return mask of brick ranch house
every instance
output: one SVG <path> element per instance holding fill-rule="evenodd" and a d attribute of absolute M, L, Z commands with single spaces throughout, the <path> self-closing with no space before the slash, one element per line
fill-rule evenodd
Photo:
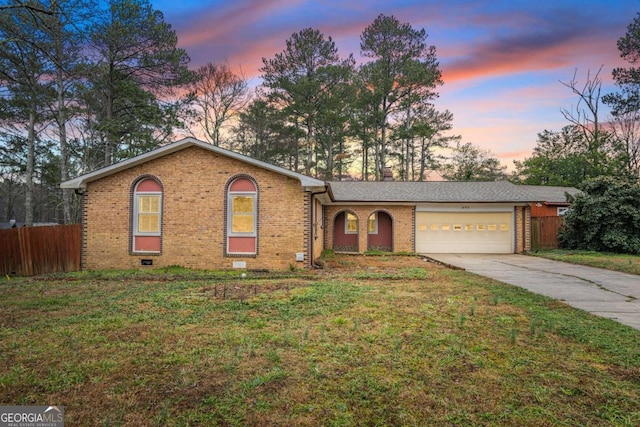
<path fill-rule="evenodd" d="M 372 250 L 427 253 L 458 252 L 520 253 L 530 250 L 530 204 L 543 202 L 535 193 L 506 182 L 326 182 L 235 153 L 192 138 L 187 138 L 138 156 L 62 183 L 60 187 L 74 189 L 83 198 L 82 241 L 82 269 L 95 269 L 179 266 L 206 269 L 233 268 L 264 269 L 285 269 L 291 267 L 311 267 L 324 249 L 356 253 Z"/>

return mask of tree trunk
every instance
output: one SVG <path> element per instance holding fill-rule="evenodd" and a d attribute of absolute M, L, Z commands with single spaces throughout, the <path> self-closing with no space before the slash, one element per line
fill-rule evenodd
<path fill-rule="evenodd" d="M 333 161 L 333 143 L 331 140 L 328 142 L 327 153 L 326 168 L 325 179 L 328 180 L 332 180 L 333 176 L 333 170 L 334 166 Z"/>
<path fill-rule="evenodd" d="M 386 124 L 383 124 L 381 131 L 380 143 L 379 156 L 379 163 L 376 169 L 376 180 L 382 180 L 382 179 L 386 165 Z"/>
<path fill-rule="evenodd" d="M 421 136 L 421 155 L 420 159 L 419 176 L 418 180 L 420 181 L 424 181 L 425 172 L 426 166 L 426 149 L 425 138 Z"/>
<path fill-rule="evenodd" d="M 110 166 L 113 162 L 116 143 L 115 140 L 116 139 L 112 129 L 113 125 L 112 123 L 113 115 L 113 102 L 110 96 L 107 103 L 107 110 L 106 119 L 107 117 L 108 128 L 106 132 L 105 143 L 105 151 L 104 166 Z"/>
<path fill-rule="evenodd" d="M 314 149 L 313 148 L 313 134 L 312 136 L 313 129 L 312 124 L 308 122 L 307 127 L 306 139 L 307 151 L 307 158 L 305 166 L 305 174 L 311 177 L 311 165 L 312 167 Z"/>
<path fill-rule="evenodd" d="M 367 138 L 366 133 L 366 129 L 363 133 L 362 144 L 362 153 L 363 157 L 362 164 L 362 173 L 361 171 L 362 176 L 361 177 L 363 181 L 367 181 L 368 179 L 367 173 L 368 167 L 369 156 L 368 149 L 368 143 L 366 142 Z"/>
<path fill-rule="evenodd" d="M 386 166 L 386 155 L 387 121 L 389 112 L 388 111 L 388 100 L 385 96 L 382 101 L 382 112 L 383 114 L 381 126 L 380 146 L 379 153 L 379 163 L 376 169 L 376 180 L 382 180 L 384 174 L 384 170 Z"/>
<path fill-rule="evenodd" d="M 68 151 L 66 129 L 66 125 L 67 119 L 65 106 L 64 79 L 62 65 L 59 63 L 56 64 L 57 90 L 57 108 L 59 132 L 60 154 L 60 164 L 61 182 L 69 180 L 68 161 Z M 65 224 L 72 224 L 72 196 L 71 189 L 62 189 L 63 220 Z M 58 58 L 62 58 L 63 53 L 60 41 L 56 42 L 56 54 Z"/>
<path fill-rule="evenodd" d="M 36 122 L 35 106 L 32 105 L 29 115 L 28 135 L 27 142 L 28 149 L 27 153 L 26 174 L 25 214 L 25 225 L 29 227 L 33 226 L 34 209 L 33 202 L 34 187 L 33 176 L 34 175 L 35 151 L 34 147 L 35 143 L 35 120 Z"/>

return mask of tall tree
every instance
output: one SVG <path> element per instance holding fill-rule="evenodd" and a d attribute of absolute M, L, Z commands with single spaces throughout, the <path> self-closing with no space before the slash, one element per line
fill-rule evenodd
<path fill-rule="evenodd" d="M 0 80 L 6 92 L 2 107 L 5 118 L 5 129 L 26 140 L 26 160 L 24 168 L 25 196 L 25 224 L 30 227 L 33 223 L 34 207 L 34 177 L 36 157 L 35 147 L 37 142 L 36 126 L 44 121 L 43 116 L 51 99 L 51 90 L 48 80 L 43 77 L 51 73 L 46 56 L 38 46 L 42 45 L 44 37 L 39 14 L 30 9 L 22 8 L 0 10 L 0 13 L 0 52 Z M 19 2 L 12 1 L 9 5 L 19 5 Z"/>
<path fill-rule="evenodd" d="M 135 145 L 143 142 L 142 151 L 160 143 L 157 131 L 163 137 L 167 136 L 167 130 L 177 125 L 174 107 L 161 101 L 172 94 L 177 86 L 187 83 L 192 77 L 187 67 L 189 58 L 184 50 L 177 47 L 177 35 L 165 21 L 162 13 L 154 9 L 148 0 L 109 0 L 107 13 L 91 30 L 90 35 L 97 63 L 90 73 L 85 99 L 94 116 L 94 127 L 102 133 L 104 148 L 104 164 L 107 165 L 118 159 L 118 148 L 124 143 L 129 149 L 125 156 L 141 151 Z"/>
<path fill-rule="evenodd" d="M 418 97 L 424 102 L 437 96 L 435 88 L 442 83 L 435 46 L 426 45 L 427 34 L 424 29 L 416 30 L 408 23 L 401 23 L 393 16 L 386 16 L 381 14 L 362 32 L 360 45 L 362 57 L 373 59 L 361 67 L 360 72 L 364 83 L 362 95 L 370 99 L 373 103 L 375 111 L 372 117 L 375 121 L 376 131 L 375 141 L 378 146 L 376 150 L 376 179 L 381 179 L 386 164 L 388 151 L 388 132 L 393 115 L 402 110 L 403 102 L 410 97 Z"/>
<path fill-rule="evenodd" d="M 360 143 L 360 148 L 356 149 L 356 153 L 360 154 L 360 174 L 362 180 L 369 180 L 371 175 L 376 176 L 377 166 L 376 143 L 378 134 L 377 119 L 378 114 L 373 95 L 367 86 L 368 84 L 360 68 L 355 76 L 352 84 L 354 92 L 349 115 L 349 124 L 350 136 Z"/>
<path fill-rule="evenodd" d="M 244 108 L 248 101 L 248 83 L 242 74 L 235 74 L 226 63 L 222 64 L 208 63 L 196 69 L 196 79 L 189 87 L 194 93 L 194 102 L 197 107 L 196 113 L 197 119 L 204 133 L 205 138 L 214 145 L 220 145 L 221 139 L 221 130 L 224 124 L 231 118 L 236 115 Z"/>
<path fill-rule="evenodd" d="M 317 138 L 316 151 L 317 175 L 327 180 L 331 180 L 336 176 L 341 176 L 352 161 L 346 142 L 349 134 L 348 124 L 353 90 L 351 82 L 354 73 L 353 64 L 349 63 L 348 65 L 328 66 L 322 70 L 326 80 L 331 83 L 324 94 L 323 107 L 318 115 L 316 129 Z"/>
<path fill-rule="evenodd" d="M 485 150 L 471 143 L 462 144 L 458 143 L 451 157 L 441 170 L 441 174 L 445 179 L 453 181 L 493 181 L 506 179 L 506 166 L 501 165 L 498 159 L 494 157 L 489 150 Z"/>
<path fill-rule="evenodd" d="M 567 125 L 559 132 L 546 130 L 538 134 L 537 144 L 533 151 L 532 156 L 520 161 L 515 162 L 516 169 L 515 174 L 522 183 L 533 185 L 569 186 L 577 186 L 586 179 L 600 175 L 600 172 L 591 168 L 587 156 L 587 145 L 584 140 L 584 133 L 574 125 Z"/>
<path fill-rule="evenodd" d="M 397 125 L 393 129 L 393 139 L 400 148 L 393 154 L 399 159 L 400 173 L 400 179 L 408 181 L 421 181 L 426 180 L 430 172 L 440 168 L 443 156 L 435 151 L 439 149 L 448 148 L 451 142 L 458 142 L 461 136 L 444 134 L 452 129 L 453 114 L 448 111 L 439 112 L 431 104 L 407 103 L 405 109 L 398 119 Z"/>
<path fill-rule="evenodd" d="M 605 103 L 611 106 L 613 115 L 623 115 L 634 112 L 640 111 L 640 69 L 636 66 L 640 60 L 640 12 L 628 26 L 625 35 L 618 40 L 617 46 L 621 56 L 625 61 L 629 62 L 632 66 L 627 68 L 623 67 L 614 68 L 612 75 L 616 85 L 620 88 L 620 92 L 606 95 L 603 99 Z"/>
<path fill-rule="evenodd" d="M 334 42 L 330 37 L 326 38 L 318 29 L 307 28 L 291 36 L 286 42 L 286 48 L 271 59 L 263 58 L 262 76 L 269 101 L 285 113 L 293 124 L 300 127 L 305 133 L 305 143 L 303 149 L 306 156 L 304 163 L 304 171 L 308 174 L 318 174 L 318 169 L 315 165 L 314 156 L 317 152 L 317 128 L 320 115 L 328 112 L 336 89 L 349 82 L 350 72 L 355 62 L 352 56 L 341 60 Z"/>
<path fill-rule="evenodd" d="M 626 34 L 618 40 L 617 44 L 621 57 L 632 65 L 628 68 L 622 67 L 615 68 L 612 74 L 614 80 L 620 91 L 603 96 L 603 102 L 611 107 L 614 118 L 613 123 L 613 132 L 629 175 L 640 180 L 640 69 L 637 65 L 640 60 L 640 12 L 628 26 Z"/>
<path fill-rule="evenodd" d="M 81 77 L 81 69 L 86 60 L 81 54 L 84 46 L 87 41 L 83 30 L 90 22 L 91 16 L 96 7 L 94 0 L 52 0 L 47 7 L 47 13 L 42 16 L 42 27 L 47 38 L 38 48 L 43 50 L 47 58 L 51 63 L 54 74 L 53 83 L 56 94 L 56 101 L 51 105 L 52 116 L 56 125 L 59 143 L 60 181 L 67 181 L 70 176 L 69 169 L 70 157 L 68 144 L 67 127 L 72 115 L 73 108 L 71 103 L 75 101 L 74 87 L 79 81 Z M 76 220 L 72 215 L 73 192 L 69 189 L 62 189 L 62 202 L 64 222 L 70 223 Z"/>

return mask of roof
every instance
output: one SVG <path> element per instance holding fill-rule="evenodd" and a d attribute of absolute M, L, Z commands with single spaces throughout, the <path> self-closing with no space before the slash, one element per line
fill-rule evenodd
<path fill-rule="evenodd" d="M 538 201 L 545 202 L 549 204 L 568 204 L 566 194 L 575 195 L 581 191 L 573 187 L 547 186 L 525 185 L 520 185 L 523 189 L 536 197 Z"/>
<path fill-rule="evenodd" d="M 250 164 L 286 176 L 299 180 L 303 187 L 325 187 L 324 181 L 323 181 L 276 166 L 232 151 L 226 150 L 208 143 L 193 138 L 189 137 L 158 148 L 146 153 L 100 169 L 92 172 L 64 182 L 60 184 L 61 188 L 79 189 L 86 188 L 87 183 L 91 182 L 127 169 L 190 147 L 194 146 Z"/>
<path fill-rule="evenodd" d="M 362 181 L 340 182 L 336 181 L 329 183 L 333 201 L 340 202 L 376 202 L 451 203 L 471 202 L 490 203 L 525 203 L 539 201 L 543 201 L 534 194 L 519 186 L 506 181 L 476 182 L 433 181 L 419 182 L 379 181 Z"/>

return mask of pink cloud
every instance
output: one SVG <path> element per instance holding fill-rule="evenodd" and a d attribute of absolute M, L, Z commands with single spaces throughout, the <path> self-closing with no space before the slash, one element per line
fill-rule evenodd
<path fill-rule="evenodd" d="M 610 69 L 616 66 L 626 66 L 619 57 L 615 42 L 625 31 L 627 24 L 593 17 L 598 9 L 559 10 L 563 6 L 531 6 L 495 7 L 493 11 L 477 2 L 443 2 L 412 4 L 377 1 L 365 2 L 352 0 L 311 2 L 299 0 L 236 0 L 203 9 L 197 16 L 183 17 L 177 29 L 180 45 L 186 49 L 192 58 L 192 68 L 206 63 L 227 61 L 232 68 L 257 83 L 263 57 L 270 58 L 285 48 L 285 41 L 293 33 L 309 27 L 317 28 L 334 39 L 343 58 L 352 52 L 358 60 L 360 35 L 379 13 L 393 14 L 402 22 L 410 22 L 414 28 L 425 28 L 429 34 L 428 43 L 436 45 L 445 83 L 436 107 L 454 112 L 455 134 L 463 134 L 463 139 L 492 150 L 504 161 L 529 156 L 538 132 L 562 126 L 559 110 L 572 95 L 557 82 L 570 80 L 575 67 L 579 72 L 578 77 L 583 79 L 588 68 L 595 72 L 603 63 L 607 68 L 601 75 L 605 83 L 610 84 Z M 538 80 L 511 87 L 504 85 L 489 86 L 504 76 L 530 75 Z"/>
<path fill-rule="evenodd" d="M 443 67 L 443 77 L 446 83 L 468 80 L 488 76 L 493 77 L 524 72 L 544 71 L 584 65 L 585 58 L 592 58 L 593 66 L 597 68 L 603 64 L 623 65 L 614 48 L 616 41 L 608 40 L 601 40 L 569 39 L 553 45 L 536 47 L 535 49 L 515 46 L 511 47 L 505 46 L 499 43 L 480 45 L 473 48 L 473 54 L 465 56 Z"/>

